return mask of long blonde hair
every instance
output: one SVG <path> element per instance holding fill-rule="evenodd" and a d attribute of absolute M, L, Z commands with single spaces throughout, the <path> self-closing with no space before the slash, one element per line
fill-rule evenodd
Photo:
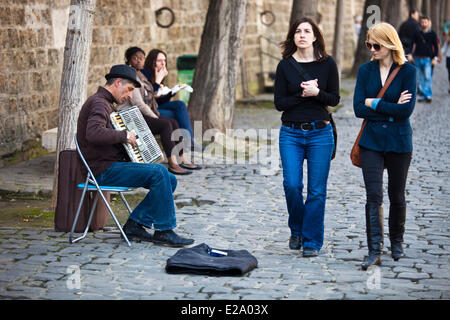
<path fill-rule="evenodd" d="M 400 65 L 404 64 L 406 62 L 405 53 L 401 41 L 395 28 L 388 23 L 382 22 L 377 24 L 376 24 L 369 28 L 366 39 L 368 41 L 369 39 L 375 41 L 390 50 L 391 50 L 394 62 Z"/>

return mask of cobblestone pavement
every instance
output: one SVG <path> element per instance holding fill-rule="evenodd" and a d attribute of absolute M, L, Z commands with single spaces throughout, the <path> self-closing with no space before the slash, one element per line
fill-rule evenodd
<path fill-rule="evenodd" d="M 450 299 L 449 251 L 450 245 L 448 216 L 450 205 L 450 157 L 448 121 L 450 112 L 445 68 L 441 64 L 435 72 L 434 98 L 432 104 L 417 103 L 412 119 L 415 147 L 407 185 L 408 214 L 406 224 L 405 249 L 406 257 L 397 262 L 391 260 L 387 233 L 381 267 L 362 271 L 359 266 L 367 253 L 364 214 L 365 195 L 360 169 L 352 166 L 348 154 L 362 120 L 353 117 L 351 94 L 342 96 L 343 106 L 335 116 L 339 132 L 338 152 L 330 172 L 325 223 L 325 242 L 319 256 L 314 258 L 303 258 L 300 252 L 288 250 L 289 233 L 281 170 L 272 175 L 262 175 L 258 164 L 219 164 L 209 159 L 204 169 L 189 176 L 180 178 L 176 193 L 178 232 L 194 237 L 197 244 L 204 243 L 222 249 L 247 249 L 258 259 L 259 267 L 242 277 L 213 277 L 194 275 L 169 275 L 164 270 L 166 262 L 178 249 L 157 246 L 150 243 L 134 243 L 128 248 L 115 228 L 88 234 L 88 238 L 76 244 L 69 244 L 67 234 L 51 230 L 0 228 L 0 299 L 237 299 Z M 51 190 L 52 158 L 48 156 L 18 166 L 0 169 L 0 188 L 9 190 L 20 189 L 27 191 Z M 235 128 L 269 127 L 278 129 L 280 114 L 272 109 L 244 110 L 236 115 Z M 343 80 L 343 87 L 352 92 L 353 80 Z M 389 204 L 386 193 L 385 212 Z M 388 225 L 385 215 L 385 231 Z"/>

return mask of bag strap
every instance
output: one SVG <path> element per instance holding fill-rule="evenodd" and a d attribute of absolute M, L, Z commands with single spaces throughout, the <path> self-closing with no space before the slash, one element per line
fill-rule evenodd
<path fill-rule="evenodd" d="M 295 59 L 293 56 L 290 56 L 289 61 L 293 66 L 306 81 L 313 80 L 313 79 L 300 65 Z"/>
<path fill-rule="evenodd" d="M 382 98 L 395 77 L 399 71 L 401 69 L 402 65 L 398 65 L 393 71 L 388 78 L 385 83 L 381 90 L 379 92 L 376 98 Z"/>

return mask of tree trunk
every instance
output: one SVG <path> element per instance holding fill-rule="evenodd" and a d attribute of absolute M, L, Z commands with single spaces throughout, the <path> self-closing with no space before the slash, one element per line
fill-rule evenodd
<path fill-rule="evenodd" d="M 59 154 L 62 150 L 73 148 L 78 115 L 82 105 L 86 99 L 87 91 L 87 80 L 89 67 L 90 49 L 92 41 L 92 29 L 94 17 L 96 0 L 71 0 L 65 47 L 64 52 L 64 60 L 61 81 L 59 105 L 58 122 L 57 147 L 56 150 L 57 158 L 54 169 L 54 176 L 52 200 L 53 210 L 56 206 L 58 189 L 58 174 Z"/>
<path fill-rule="evenodd" d="M 409 10 L 415 9 L 419 11 L 420 13 L 422 5 L 422 0 L 409 0 Z"/>
<path fill-rule="evenodd" d="M 290 25 L 291 25 L 298 19 L 304 16 L 308 16 L 314 18 L 315 21 L 319 23 L 318 19 L 317 10 L 317 5 L 316 0 L 293 0 L 290 19 Z"/>
<path fill-rule="evenodd" d="M 432 28 L 436 33 L 439 37 L 440 35 L 441 25 L 440 16 L 441 4 L 442 0 L 430 0 L 430 11 L 429 15 L 432 23 Z"/>
<path fill-rule="evenodd" d="M 443 16 L 444 22 L 450 20 L 450 2 L 449 0 L 445 0 L 444 7 L 444 12 Z"/>
<path fill-rule="evenodd" d="M 382 10 L 383 14 L 382 16 L 382 20 L 394 26 L 395 29 L 398 29 L 402 21 L 401 22 L 402 14 L 402 1 L 398 0 L 394 1 L 390 0 L 382 0 Z"/>
<path fill-rule="evenodd" d="M 190 97 L 188 109 L 193 120 L 202 120 L 202 131 L 212 128 L 225 132 L 226 128 L 231 128 L 233 119 L 239 63 L 241 52 L 241 44 L 243 37 L 243 32 L 246 22 L 248 0 L 211 0 L 209 5 L 194 74 L 193 85 L 194 90 Z"/>
<path fill-rule="evenodd" d="M 422 3 L 421 14 L 427 16 L 431 15 L 430 14 L 431 9 L 430 4 L 430 0 L 423 0 Z"/>
<path fill-rule="evenodd" d="M 382 0 L 365 0 L 363 19 L 361 27 L 360 35 L 358 41 L 357 50 L 356 50 L 354 63 L 351 72 L 351 76 L 357 76 L 359 66 L 364 63 L 370 60 L 371 56 L 369 51 L 366 47 L 365 44 L 368 28 L 368 24 L 372 25 L 373 23 L 377 22 L 376 12 L 369 10 L 371 6 L 378 6 L 378 8 L 381 8 L 381 4 Z"/>
<path fill-rule="evenodd" d="M 344 14 L 344 10 L 345 4 L 344 0 L 337 0 L 336 8 L 335 31 L 334 35 L 333 52 L 334 59 L 335 59 L 338 66 L 339 73 L 340 71 L 341 73 L 342 55 L 343 49 L 341 45 L 342 40 L 343 36 Z"/>
<path fill-rule="evenodd" d="M 443 28 L 445 24 L 445 22 L 449 20 L 450 16 L 450 14 L 446 11 L 449 11 L 450 7 L 449 8 L 450 1 L 448 0 L 442 0 L 441 2 L 439 19 L 440 21 L 440 29 L 438 35 L 439 36 L 441 37 L 441 41 L 444 42 L 445 42 L 445 36 L 443 32 Z"/>

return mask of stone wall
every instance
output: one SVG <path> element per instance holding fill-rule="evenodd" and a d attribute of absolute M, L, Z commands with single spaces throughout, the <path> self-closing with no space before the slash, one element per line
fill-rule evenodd
<path fill-rule="evenodd" d="M 57 113 L 65 38 L 70 0 L 3 0 L 0 4 L 0 157 L 21 149 L 23 143 L 28 140 L 38 139 L 43 131 L 57 126 Z M 209 0 L 97 0 L 90 60 L 90 70 L 88 80 L 88 95 L 94 93 L 99 85 L 103 85 L 105 81 L 104 76 L 112 64 L 124 63 L 124 52 L 130 46 L 138 45 L 147 52 L 156 47 L 165 50 L 168 54 L 169 77 L 167 83 L 172 86 L 177 79 L 176 64 L 177 57 L 184 54 L 197 54 Z M 278 45 L 286 36 L 292 0 L 249 0 L 247 23 L 243 45 L 245 73 L 247 77 L 247 85 L 251 94 L 257 94 L 259 89 L 258 74 L 262 71 L 266 72 L 274 71 L 281 55 L 281 50 Z M 343 69 L 349 68 L 352 63 L 356 39 L 354 35 L 353 16 L 362 14 L 364 0 L 347 0 L 345 12 L 345 38 L 341 44 L 344 50 Z M 318 9 L 322 16 L 321 26 L 325 36 L 329 53 L 332 53 L 336 0 L 318 0 Z M 155 11 L 164 6 L 172 8 L 175 14 L 175 23 L 169 28 L 164 29 L 157 26 Z M 269 15 L 261 16 L 261 13 L 268 10 L 274 12 L 275 20 L 271 26 L 264 24 L 271 21 Z M 241 76 L 239 78 L 238 97 L 242 96 Z M 260 44 L 263 51 L 269 53 L 260 59 Z M 161 22 L 167 20 L 167 16 L 161 15 Z"/>
<path fill-rule="evenodd" d="M 24 1 L 2 0 L 0 7 L 0 156 L 19 150 L 23 142 L 40 136 L 42 132 L 57 125 L 56 112 L 58 107 L 59 87 L 63 58 L 63 50 L 65 33 L 57 34 L 65 25 L 59 25 L 61 16 L 64 22 L 69 1 L 58 1 L 54 3 L 47 1 Z"/>
<path fill-rule="evenodd" d="M 98 0 L 96 10 L 93 32 L 93 41 L 91 50 L 90 69 L 88 84 L 88 95 L 94 93 L 98 85 L 104 84 L 104 76 L 112 65 L 125 62 L 124 53 L 129 46 L 139 46 L 147 53 L 154 48 L 163 49 L 168 55 L 169 77 L 166 82 L 173 85 L 176 81 L 176 60 L 179 55 L 188 54 L 197 54 L 200 44 L 201 35 L 209 1 L 205 0 L 179 0 L 175 1 L 161 0 Z M 157 26 L 155 11 L 164 6 L 170 7 L 174 11 L 175 17 L 175 23 L 169 28 L 161 28 Z M 160 18 L 161 22 L 166 23 L 169 17 L 164 12 Z M 119 6 L 122 10 L 116 10 Z"/>

